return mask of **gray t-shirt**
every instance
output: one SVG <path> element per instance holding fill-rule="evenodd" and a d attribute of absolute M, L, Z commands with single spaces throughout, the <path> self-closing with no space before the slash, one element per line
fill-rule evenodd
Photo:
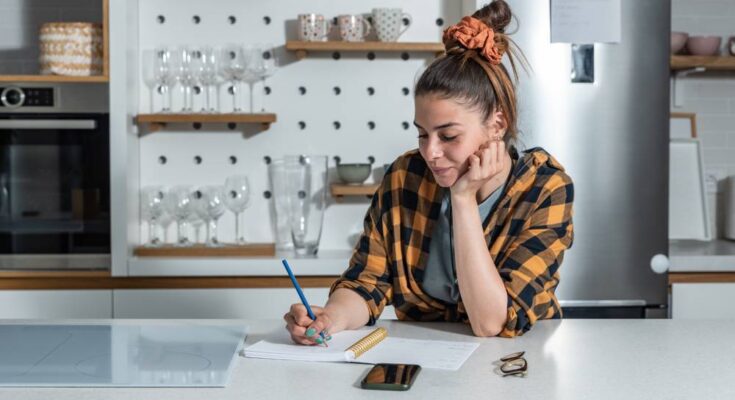
<path fill-rule="evenodd" d="M 450 190 L 446 190 L 442 201 L 440 214 L 433 231 L 429 251 L 429 257 L 425 268 L 422 286 L 423 290 L 432 297 L 453 304 L 458 303 L 460 293 L 456 277 L 454 260 Z M 503 192 L 506 184 L 504 184 L 478 205 L 481 222 L 485 221 Z"/>

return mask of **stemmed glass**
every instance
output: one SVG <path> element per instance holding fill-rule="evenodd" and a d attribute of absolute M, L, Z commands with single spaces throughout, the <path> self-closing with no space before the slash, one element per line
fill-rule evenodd
<path fill-rule="evenodd" d="M 246 70 L 247 62 L 245 52 L 241 46 L 233 45 L 229 45 L 222 48 L 220 59 L 220 73 L 225 80 L 230 82 L 230 87 L 229 91 L 233 96 L 233 112 L 242 112 L 239 102 L 240 82 L 242 81 Z"/>
<path fill-rule="evenodd" d="M 226 178 L 224 189 L 225 196 L 224 198 L 225 204 L 229 210 L 233 212 L 235 216 L 235 240 L 236 244 L 241 245 L 247 243 L 242 232 L 242 228 L 240 224 L 240 216 L 245 209 L 249 206 L 250 196 L 250 185 L 247 175 L 234 175 Z"/>
<path fill-rule="evenodd" d="M 215 110 L 211 103 L 212 89 L 216 89 L 216 85 L 219 83 L 218 64 L 219 54 L 212 47 L 204 47 L 199 50 L 201 56 L 200 58 L 192 60 L 193 70 L 197 80 L 201 85 L 205 93 L 205 101 L 200 112 L 214 112 Z"/>
<path fill-rule="evenodd" d="M 149 112 L 154 113 L 154 92 L 156 92 L 158 87 L 158 83 L 155 71 L 155 64 L 154 59 L 156 55 L 156 51 L 152 49 L 143 50 L 141 60 L 142 67 L 141 69 L 143 82 L 148 89 L 149 95 Z"/>
<path fill-rule="evenodd" d="M 143 219 L 147 220 L 148 230 L 148 241 L 143 245 L 146 247 L 157 247 L 161 245 L 161 240 L 157 237 L 156 228 L 160 218 L 164 212 L 164 197 L 165 199 L 164 188 L 161 186 L 146 186 L 141 191 L 141 212 Z"/>
<path fill-rule="evenodd" d="M 254 113 L 254 98 L 253 94 L 254 88 L 254 84 L 260 80 L 261 80 L 263 72 L 263 62 L 262 49 L 257 46 L 248 45 L 244 50 L 246 59 L 246 67 L 242 76 L 242 80 L 248 84 L 249 90 L 249 103 L 250 113 Z"/>
<path fill-rule="evenodd" d="M 164 47 L 158 47 L 154 52 L 154 57 L 153 61 L 154 65 L 154 78 L 159 87 L 163 100 L 162 112 L 171 112 L 171 86 L 175 84 L 176 78 L 174 71 L 175 67 L 171 51 Z"/>
<path fill-rule="evenodd" d="M 193 64 L 197 63 L 201 58 L 202 54 L 198 49 L 185 47 L 178 50 L 175 60 L 176 68 L 177 72 L 176 77 L 180 84 L 183 94 L 183 106 L 181 110 L 185 112 L 191 112 L 193 109 L 193 101 L 192 88 L 197 82 Z"/>
<path fill-rule="evenodd" d="M 265 97 L 266 79 L 274 75 L 278 68 L 278 59 L 275 52 L 275 49 L 270 43 L 263 48 L 262 57 L 263 55 L 262 70 L 260 74 L 263 86 L 263 91 L 264 95 L 262 103 L 262 112 L 266 112 L 265 103 Z"/>
<path fill-rule="evenodd" d="M 222 245 L 217 236 L 218 219 L 225 213 L 224 194 L 224 190 L 222 186 L 205 186 L 198 191 L 201 193 L 200 207 L 197 207 L 200 215 L 208 224 L 208 236 L 206 246 L 211 247 L 217 247 Z"/>
<path fill-rule="evenodd" d="M 189 246 L 192 244 L 187 235 L 188 219 L 193 211 L 192 192 L 192 187 L 187 185 L 180 185 L 171 188 L 167 194 L 165 203 L 167 210 L 174 218 L 177 224 L 177 241 L 176 246 L 183 247 Z"/>

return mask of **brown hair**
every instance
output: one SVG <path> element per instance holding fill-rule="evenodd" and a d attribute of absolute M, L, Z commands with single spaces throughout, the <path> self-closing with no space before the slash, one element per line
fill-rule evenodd
<path fill-rule="evenodd" d="M 502 111 L 507 122 L 507 129 L 504 136 L 506 144 L 516 141 L 517 135 L 517 112 L 514 82 L 518 80 L 516 65 L 517 57 L 525 69 L 527 64 L 522 53 L 505 33 L 505 29 L 511 20 L 512 14 L 509 5 L 503 0 L 494 0 L 471 15 L 485 24 L 494 31 L 494 44 L 500 54 L 507 54 L 513 72 L 514 80 L 511 80 L 508 72 L 503 64 L 494 64 L 481 55 L 476 49 L 468 49 L 452 37 L 445 41 L 445 53 L 430 64 L 417 81 L 415 88 L 415 96 L 426 95 L 437 95 L 445 99 L 457 99 L 470 108 L 482 111 L 483 121 L 487 121 L 495 111 Z"/>

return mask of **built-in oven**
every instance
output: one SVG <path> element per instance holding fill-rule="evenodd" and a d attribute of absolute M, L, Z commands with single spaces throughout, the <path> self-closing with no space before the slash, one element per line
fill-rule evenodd
<path fill-rule="evenodd" d="M 87 94 L 82 90 L 65 93 L 73 107 L 65 108 L 62 92 L 65 88 L 0 84 L 0 269 L 110 269 L 110 209 L 109 114 L 93 102 L 107 102 L 106 98 L 94 99 L 101 94 Z M 77 95 L 94 97 L 89 99 L 73 98 Z M 90 105 L 85 108 L 85 101 L 90 101 Z"/>

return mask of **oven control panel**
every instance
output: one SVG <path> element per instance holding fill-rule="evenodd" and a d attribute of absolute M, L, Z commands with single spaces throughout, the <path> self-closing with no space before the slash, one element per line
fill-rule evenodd
<path fill-rule="evenodd" d="M 54 89 L 49 87 L 29 87 L 7 86 L 5 87 L 0 87 L 0 107 L 8 109 L 12 109 L 24 107 L 54 107 Z"/>

